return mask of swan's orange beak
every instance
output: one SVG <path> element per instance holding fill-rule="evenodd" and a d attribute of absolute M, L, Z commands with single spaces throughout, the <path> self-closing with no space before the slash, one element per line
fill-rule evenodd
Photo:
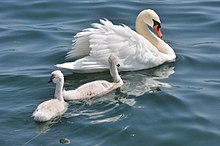
<path fill-rule="evenodd" d="M 158 25 L 154 25 L 153 27 L 157 34 L 159 38 L 162 38 L 162 32 L 161 34 L 160 26 Z"/>

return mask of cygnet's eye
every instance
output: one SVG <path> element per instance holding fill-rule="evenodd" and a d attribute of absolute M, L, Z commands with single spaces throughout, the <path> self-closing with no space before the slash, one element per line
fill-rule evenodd
<path fill-rule="evenodd" d="M 120 64 L 115 65 L 118 67 L 120 67 Z"/>
<path fill-rule="evenodd" d="M 51 79 L 52 77 L 52 80 L 57 77 L 54 75 L 52 75 Z"/>
<path fill-rule="evenodd" d="M 48 83 L 53 82 L 54 76 L 55 75 L 51 75 L 50 79 L 49 79 Z"/>

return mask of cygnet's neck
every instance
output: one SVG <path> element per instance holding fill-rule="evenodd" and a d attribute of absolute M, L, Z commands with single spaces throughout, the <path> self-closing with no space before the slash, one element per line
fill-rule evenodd
<path fill-rule="evenodd" d="M 118 72 L 117 66 L 113 63 L 111 61 L 110 66 L 110 73 L 113 78 L 113 82 L 116 82 L 117 83 L 121 81 L 121 78 Z"/>
<path fill-rule="evenodd" d="M 61 79 L 61 81 L 57 83 L 56 83 L 55 96 L 54 94 L 55 98 L 56 98 L 61 101 L 64 101 L 63 96 L 63 91 L 64 79 Z"/>

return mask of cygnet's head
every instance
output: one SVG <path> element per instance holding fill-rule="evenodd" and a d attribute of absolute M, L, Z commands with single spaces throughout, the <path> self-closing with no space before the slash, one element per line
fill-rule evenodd
<path fill-rule="evenodd" d="M 53 71 L 51 74 L 50 80 L 48 82 L 50 83 L 51 82 L 55 83 L 59 83 L 63 81 L 64 79 L 62 72 L 60 70 L 56 70 L 57 71 Z"/>
<path fill-rule="evenodd" d="M 115 66 L 120 67 L 120 64 L 118 62 L 118 57 L 114 54 L 110 54 L 109 58 L 108 59 L 109 63 L 112 65 L 117 65 Z"/>

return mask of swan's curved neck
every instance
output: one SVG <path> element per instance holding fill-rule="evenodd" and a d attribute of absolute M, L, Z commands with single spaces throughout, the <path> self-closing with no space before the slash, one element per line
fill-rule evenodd
<path fill-rule="evenodd" d="M 158 46 L 159 42 L 160 44 L 161 39 L 158 38 L 155 34 L 150 31 L 148 27 L 141 18 L 141 16 L 138 16 L 136 20 L 136 29 L 137 33 L 141 35 L 149 41 L 157 48 L 159 49 Z"/>
<path fill-rule="evenodd" d="M 117 83 L 121 81 L 121 78 L 119 74 L 118 75 L 118 70 L 116 65 L 114 63 L 110 63 L 110 73 L 113 78 L 114 82 L 116 82 Z"/>
<path fill-rule="evenodd" d="M 64 101 L 63 96 L 63 91 L 64 79 L 62 78 L 60 82 L 56 83 L 55 96 L 54 94 L 55 98 L 56 98 L 61 101 Z"/>
<path fill-rule="evenodd" d="M 159 50 L 163 55 L 167 57 L 168 60 L 174 60 L 176 56 L 172 48 L 161 39 L 158 37 L 153 33 L 149 30 L 149 28 L 146 23 L 145 24 L 142 18 L 143 17 L 140 13 L 140 16 L 139 14 L 136 20 L 136 29 L 137 33 L 141 35 L 145 38 Z"/>

